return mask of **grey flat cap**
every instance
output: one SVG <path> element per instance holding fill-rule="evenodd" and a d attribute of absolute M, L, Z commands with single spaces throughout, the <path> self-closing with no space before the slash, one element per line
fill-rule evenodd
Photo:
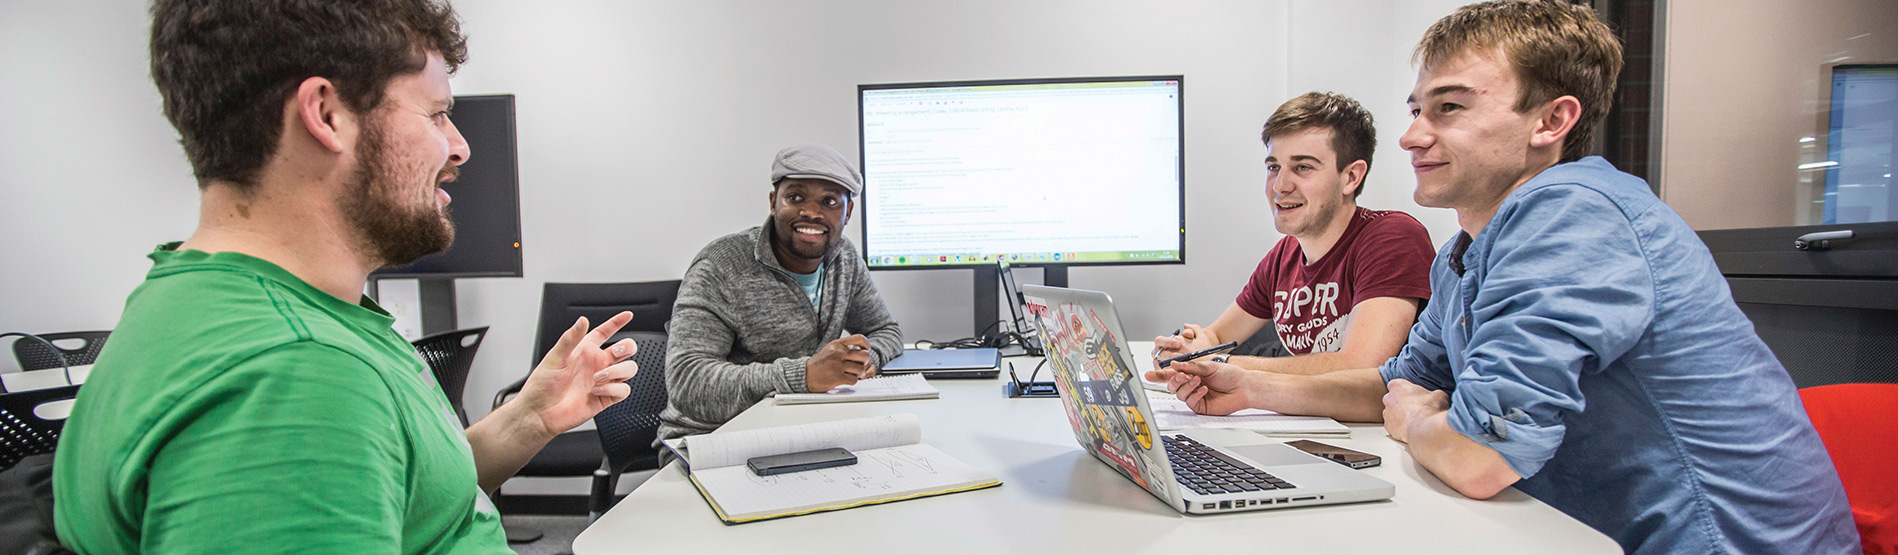
<path fill-rule="evenodd" d="M 813 178 L 831 181 L 847 189 L 852 196 L 860 196 L 862 188 L 859 173 L 841 153 L 829 147 L 821 145 L 799 145 L 780 150 L 773 161 L 771 183 L 775 186 L 785 178 Z"/>

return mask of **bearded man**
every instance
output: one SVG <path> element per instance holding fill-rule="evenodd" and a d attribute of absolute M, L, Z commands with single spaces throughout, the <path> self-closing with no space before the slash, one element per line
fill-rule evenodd
<path fill-rule="evenodd" d="M 601 344 L 632 317 L 624 312 L 590 331 L 584 318 L 568 329 L 530 376 L 520 395 L 464 431 L 431 372 L 392 328 L 393 317 L 361 293 L 373 269 L 403 265 L 449 246 L 455 233 L 445 213 L 450 197 L 443 189 L 470 152 L 452 121 L 449 76 L 467 55 L 453 9 L 435 0 L 256 2 L 245 0 L 159 0 L 152 6 L 151 73 L 202 190 L 198 227 L 186 241 L 162 244 L 150 256 L 155 265 L 134 293 L 70 413 L 54 463 L 55 519 L 60 542 L 80 553 L 296 551 L 302 553 L 512 553 L 487 496 L 555 436 L 628 396 L 634 343 Z"/>

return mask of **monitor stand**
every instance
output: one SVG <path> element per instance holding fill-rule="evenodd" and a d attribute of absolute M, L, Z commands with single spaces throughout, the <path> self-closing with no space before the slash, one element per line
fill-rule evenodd
<path fill-rule="evenodd" d="M 441 278 L 435 279 L 421 278 L 417 281 L 423 337 L 458 329 L 457 301 L 454 278 Z"/>
<path fill-rule="evenodd" d="M 974 274 L 973 288 L 974 294 L 973 335 L 978 338 L 994 328 L 1000 320 L 999 307 L 1001 286 L 998 267 L 991 265 L 973 267 Z M 1064 265 L 1043 265 L 1043 284 L 1056 287 L 1068 287 L 1068 267 Z"/>
<path fill-rule="evenodd" d="M 434 334 L 458 329 L 457 301 L 454 278 L 417 278 L 418 300 L 421 319 L 421 336 L 425 337 Z M 380 279 L 373 276 L 367 281 L 366 294 L 377 302 L 381 302 L 379 287 Z"/>

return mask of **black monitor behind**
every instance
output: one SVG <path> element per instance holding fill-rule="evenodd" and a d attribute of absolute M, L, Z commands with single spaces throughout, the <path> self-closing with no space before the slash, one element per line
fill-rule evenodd
<path fill-rule="evenodd" d="M 417 278 L 424 335 L 457 329 L 454 279 L 473 277 L 523 277 L 521 246 L 519 186 L 514 95 L 489 95 L 456 96 L 451 120 L 469 145 L 470 155 L 456 181 L 444 188 L 453 196 L 448 212 L 456 228 L 454 244 L 446 251 L 424 257 L 407 266 L 380 269 L 371 276 L 370 294 L 376 296 L 376 279 Z"/>

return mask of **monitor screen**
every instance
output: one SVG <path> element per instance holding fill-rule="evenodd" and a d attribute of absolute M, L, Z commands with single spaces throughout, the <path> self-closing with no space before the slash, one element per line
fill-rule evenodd
<path fill-rule="evenodd" d="M 1898 221 L 1898 189 L 1891 177 L 1894 163 L 1898 161 L 1898 64 L 1840 65 L 1833 68 L 1826 161 L 1799 166 L 1803 169 L 1826 169 L 1822 224 L 1844 224 Z"/>
<path fill-rule="evenodd" d="M 456 96 L 450 119 L 469 144 L 470 155 L 457 180 L 445 187 L 452 199 L 447 211 L 456 228 L 453 245 L 446 251 L 425 257 L 407 266 L 381 269 L 373 274 L 375 278 L 521 277 L 523 273 L 513 95 Z"/>
<path fill-rule="evenodd" d="M 861 211 L 864 253 L 871 269 L 898 269 L 991 266 L 1002 260 L 1020 266 L 1184 263 L 1183 77 L 1162 76 L 860 85 L 860 152 L 865 182 Z"/>

